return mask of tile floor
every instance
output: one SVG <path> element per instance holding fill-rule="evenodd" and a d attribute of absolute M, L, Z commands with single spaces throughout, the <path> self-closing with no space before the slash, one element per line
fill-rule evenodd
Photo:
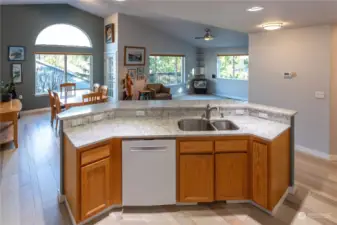
<path fill-rule="evenodd" d="M 125 208 L 121 219 L 121 209 L 115 209 L 89 224 L 114 225 L 120 224 L 131 225 L 147 225 L 151 224 L 160 225 L 172 224 L 187 225 L 215 225 L 220 224 L 229 225 L 284 225 L 288 224 L 311 225 L 325 224 L 330 225 L 337 225 L 337 163 L 328 162 L 305 155 L 301 153 L 296 153 L 296 180 L 297 190 L 295 195 L 290 195 L 273 218 L 256 208 L 248 204 L 227 204 L 223 203 L 211 204 L 205 204 L 194 206 L 174 206 L 143 208 Z M 19 150 L 11 150 L 12 145 L 1 146 L 0 155 L 0 225 L 71 225 L 65 206 L 57 203 L 57 191 L 59 184 L 59 143 L 54 129 L 49 124 L 49 113 L 38 113 L 40 114 L 22 115 L 19 124 Z"/>

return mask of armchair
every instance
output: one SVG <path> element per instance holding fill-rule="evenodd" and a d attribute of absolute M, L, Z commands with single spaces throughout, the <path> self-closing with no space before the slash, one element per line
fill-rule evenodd
<path fill-rule="evenodd" d="M 159 83 L 157 84 L 147 84 L 145 89 L 151 91 L 151 99 L 156 100 L 172 100 L 172 96 L 170 92 L 170 88 L 165 87 L 163 84 L 159 84 Z"/>

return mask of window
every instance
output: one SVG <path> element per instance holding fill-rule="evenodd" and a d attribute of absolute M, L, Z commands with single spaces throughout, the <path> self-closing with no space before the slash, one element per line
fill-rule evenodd
<path fill-rule="evenodd" d="M 37 37 L 35 45 L 43 45 L 62 46 L 85 47 L 92 47 L 90 40 L 86 34 L 81 30 L 74 26 L 65 24 L 56 24 L 48 27 L 41 31 Z"/>
<path fill-rule="evenodd" d="M 90 89 L 91 83 L 91 79 L 92 55 L 84 55 L 62 54 L 43 54 L 35 54 L 35 94 L 46 94 L 50 88 L 53 91 L 59 91 L 60 84 L 65 82 L 76 83 L 76 89 Z"/>
<path fill-rule="evenodd" d="M 249 61 L 249 56 L 247 55 L 219 55 L 217 58 L 218 77 L 221 78 L 227 79 L 248 80 L 249 69 L 248 65 Z"/>
<path fill-rule="evenodd" d="M 174 85 L 181 84 L 184 82 L 185 68 L 185 57 L 182 55 L 152 55 L 150 56 L 149 71 L 149 77 L 148 82 L 151 83 L 160 83 L 164 85 Z"/>

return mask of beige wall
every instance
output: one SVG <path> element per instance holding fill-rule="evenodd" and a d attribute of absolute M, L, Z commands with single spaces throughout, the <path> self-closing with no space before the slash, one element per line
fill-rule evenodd
<path fill-rule="evenodd" d="M 249 83 L 249 101 L 279 107 L 293 109 L 298 111 L 295 121 L 295 144 L 299 146 L 312 150 L 320 156 L 328 156 L 330 152 L 330 86 L 331 64 L 331 26 L 317 26 L 298 29 L 293 29 L 259 33 L 249 35 L 249 49 L 250 61 L 249 70 L 250 74 Z M 283 77 L 283 72 L 297 72 L 298 76 L 290 80 Z M 315 99 L 315 91 L 324 91 L 326 95 L 325 99 Z"/>
<path fill-rule="evenodd" d="M 332 39 L 331 37 L 332 42 L 332 46 L 331 69 L 332 70 L 330 84 L 330 137 L 330 153 L 332 156 L 333 154 L 335 159 L 337 159 L 337 25 L 333 26 L 332 27 Z"/>

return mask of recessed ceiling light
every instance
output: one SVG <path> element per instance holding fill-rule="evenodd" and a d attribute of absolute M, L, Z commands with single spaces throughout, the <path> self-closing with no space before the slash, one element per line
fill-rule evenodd
<path fill-rule="evenodd" d="M 282 28 L 283 24 L 284 23 L 267 23 L 262 25 L 263 29 L 268 30 L 270 31 L 275 30 Z"/>
<path fill-rule="evenodd" d="M 247 11 L 250 12 L 255 12 L 263 10 L 264 8 L 260 6 L 253 6 L 255 7 L 248 8 Z"/>

